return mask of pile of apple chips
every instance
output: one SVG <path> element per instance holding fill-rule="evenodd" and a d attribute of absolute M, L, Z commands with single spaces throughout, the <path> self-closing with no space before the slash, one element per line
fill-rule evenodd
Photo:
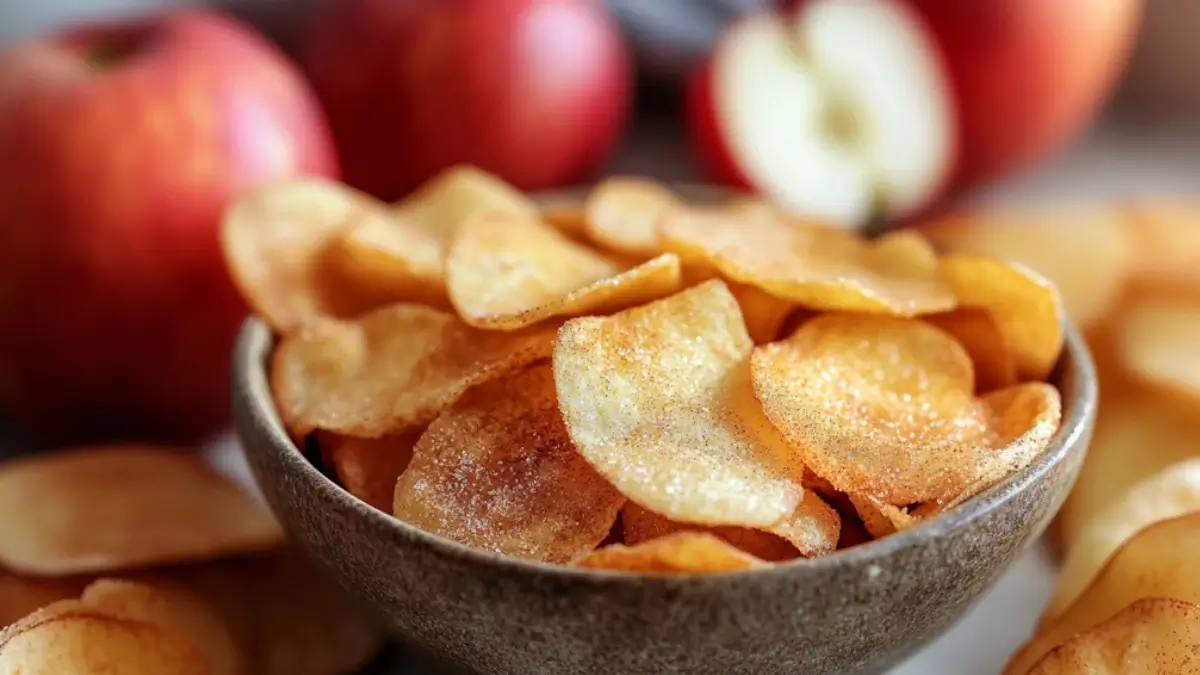
<path fill-rule="evenodd" d="M 290 547 L 269 511 L 207 465 L 202 458 L 181 449 L 138 446 L 107 446 L 65 450 L 0 464 L 0 627 L 0 674 L 17 675 L 116 673 L 131 675 L 339 675 L 364 665 L 381 647 L 381 634 Z"/>
<path fill-rule="evenodd" d="M 1200 204 L 1166 200 L 1159 202 L 1014 210 L 1010 208 L 963 212 L 926 225 L 921 230 L 944 250 L 999 255 L 1024 262 L 1058 283 L 1067 312 L 1085 329 L 1100 371 L 1101 403 L 1096 433 L 1079 479 L 1054 525 L 1053 537 L 1062 557 L 1059 584 L 1029 642 L 1012 658 L 1005 675 L 1069 673 L 1182 673 L 1200 670 L 1200 513 Z"/>
<path fill-rule="evenodd" d="M 335 183 L 307 179 L 269 186 L 249 195 L 227 213 L 223 233 L 228 266 L 248 301 L 279 335 L 269 374 L 278 411 L 291 435 L 359 499 L 420 529 L 475 548 L 547 563 L 644 572 L 720 572 L 816 556 L 902 530 L 953 507 L 1026 466 L 1044 451 L 1060 422 L 1060 392 L 1046 382 L 1062 350 L 1062 307 L 1054 285 L 1022 266 L 974 253 L 939 257 L 923 235 L 904 230 L 873 240 L 792 217 L 751 198 L 692 204 L 653 181 L 618 176 L 600 183 L 577 203 L 536 203 L 490 175 L 462 166 L 441 174 L 401 203 L 386 205 Z"/>

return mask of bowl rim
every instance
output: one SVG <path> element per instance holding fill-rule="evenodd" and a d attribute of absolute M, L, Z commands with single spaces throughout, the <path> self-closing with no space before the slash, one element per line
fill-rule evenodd
<path fill-rule="evenodd" d="M 259 444 L 246 441 L 246 437 L 257 432 L 242 427 L 258 424 L 272 452 L 279 453 L 284 464 L 292 468 L 305 489 L 315 489 L 370 522 L 371 531 L 387 530 L 400 539 L 427 547 L 437 553 L 464 563 L 493 566 L 510 572 L 555 577 L 571 581 L 625 584 L 643 584 L 650 580 L 671 586 L 711 583 L 723 580 L 779 574 L 813 573 L 853 565 L 869 566 L 880 564 L 896 552 L 969 525 L 1043 479 L 1072 452 L 1087 452 L 1081 439 L 1094 428 L 1098 398 L 1097 374 L 1086 340 L 1070 320 L 1063 318 L 1063 348 L 1051 379 L 1064 397 L 1062 419 L 1046 450 L 1028 466 L 950 510 L 894 534 L 827 555 L 775 563 L 765 568 L 701 574 L 664 574 L 585 568 L 527 560 L 475 548 L 423 531 L 361 501 L 320 471 L 294 442 L 284 428 L 271 395 L 267 365 L 277 342 L 272 330 L 258 315 L 246 318 L 234 344 L 233 373 L 234 400 L 248 405 L 248 422 L 237 416 L 237 433 L 243 453 L 250 455 Z M 719 187 L 693 184 L 687 192 L 719 195 L 731 193 Z M 580 188 L 541 195 L 551 201 L 569 196 Z"/>

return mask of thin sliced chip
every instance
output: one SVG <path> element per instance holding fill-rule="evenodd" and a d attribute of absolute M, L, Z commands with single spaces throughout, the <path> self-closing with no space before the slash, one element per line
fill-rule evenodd
<path fill-rule="evenodd" d="M 318 429 L 343 435 L 367 438 L 401 434 L 423 426 L 470 387 L 504 375 L 551 354 L 555 330 L 549 325 L 513 333 L 486 332 L 466 326 L 454 315 L 420 305 L 393 305 L 365 315 L 354 321 L 316 320 L 281 341 L 272 360 L 271 383 L 279 413 L 290 432 L 299 439 Z"/>
<path fill-rule="evenodd" d="M 1016 363 L 1018 376 L 1025 380 L 1044 380 L 1050 374 L 1060 355 L 1064 341 L 1063 326 L 1064 315 L 1061 299 L 1053 284 L 1028 268 L 993 257 L 974 254 L 954 254 L 943 258 L 941 266 L 943 278 L 953 289 L 961 307 L 984 309 L 991 314 L 1004 337 Z"/>
<path fill-rule="evenodd" d="M 319 434 L 319 443 L 324 460 L 334 471 L 340 485 L 357 498 L 382 511 L 391 513 L 394 492 L 397 481 L 412 459 L 413 450 L 422 430 L 418 429 L 404 434 L 373 439 L 346 437 L 329 434 Z"/>
<path fill-rule="evenodd" d="M 1030 640 L 1013 658 L 1005 672 L 1009 674 L 1024 673 L 1054 647 L 1112 617 L 1132 603 L 1142 598 L 1172 598 L 1192 603 L 1200 602 L 1200 575 L 1195 574 L 1195 563 L 1200 557 L 1200 513 L 1193 513 L 1172 519 L 1160 521 L 1142 530 L 1124 543 L 1114 554 L 1085 591 L 1060 615 Z"/>
<path fill-rule="evenodd" d="M 19 573 L 48 576 L 80 574 L 180 562 L 277 548 L 284 541 L 283 532 L 271 513 L 196 456 L 182 449 L 126 445 L 66 450 L 6 462 L 0 469 L 0 564 Z"/>
<path fill-rule="evenodd" d="M 85 577 L 43 578 L 23 577 L 4 570 L 0 568 L 0 629 L 35 611 L 60 600 L 77 598 L 91 580 Z"/>
<path fill-rule="evenodd" d="M 881 502 L 870 497 L 856 497 L 852 495 L 850 499 L 867 533 L 874 538 L 882 538 L 911 527 L 917 523 L 919 519 L 911 515 L 907 509 Z"/>
<path fill-rule="evenodd" d="M 432 236 L 444 246 L 448 246 L 460 226 L 472 217 L 485 212 L 501 213 L 526 218 L 537 218 L 540 211 L 538 205 L 529 197 L 494 175 L 471 166 L 460 165 L 444 170 L 396 205 L 393 212 L 399 219 L 414 228 Z"/>
<path fill-rule="evenodd" d="M 724 540 L 712 534 L 704 532 L 681 531 L 631 546 L 617 544 L 596 550 L 576 562 L 578 566 L 589 568 L 648 573 L 717 573 L 760 568 L 766 566 L 766 562 L 740 550 Z"/>
<path fill-rule="evenodd" d="M 1134 263 L 1134 242 L 1119 210 L 1107 205 L 1099 207 L 1055 206 L 989 208 L 955 213 L 922 225 L 919 229 L 943 252 L 986 254 L 1023 264 L 1051 281 L 1059 291 L 1066 312 L 1079 325 L 1086 328 L 1107 315 L 1116 305 L 1130 277 Z"/>
<path fill-rule="evenodd" d="M 1177 463 L 1137 483 L 1104 510 L 1092 518 L 1071 543 L 1061 567 L 1056 592 L 1043 613 L 1042 623 L 1052 621 L 1075 600 L 1091 581 L 1112 553 L 1128 538 L 1152 523 L 1200 510 L 1200 457 Z"/>
<path fill-rule="evenodd" d="M 1018 380 L 1015 360 L 1003 334 L 990 313 L 980 309 L 961 308 L 948 313 L 929 315 L 921 318 L 953 336 L 965 349 L 974 364 L 977 393 L 984 393 L 1016 384 Z"/>
<path fill-rule="evenodd" d="M 473 389 L 435 419 L 416 446 L 411 466 L 401 477 L 395 489 L 394 516 L 425 531 L 477 548 L 550 563 L 567 563 L 594 549 L 609 533 L 626 499 L 576 452 L 559 413 L 552 370 L 547 363 Z"/>
<path fill-rule="evenodd" d="M 1119 356 L 1126 371 L 1143 382 L 1180 396 L 1187 401 L 1200 402 L 1200 301 L 1185 299 L 1160 297 L 1156 298 L 1141 298 L 1123 312 L 1117 335 Z"/>
<path fill-rule="evenodd" d="M 659 219 L 683 204 L 665 185 L 648 179 L 619 176 L 605 179 L 592 190 L 585 203 L 587 235 L 602 247 L 626 254 L 649 257 L 655 256 L 663 252 L 659 239 L 657 224 Z"/>
<path fill-rule="evenodd" d="M 710 264 L 732 281 L 756 286 L 779 298 L 813 309 L 871 312 L 907 316 L 946 311 L 955 307 L 955 298 L 950 288 L 940 280 L 934 251 L 919 235 L 911 231 L 893 232 L 872 243 L 851 237 L 847 233 L 793 223 L 766 209 L 733 209 L 722 208 L 680 210 L 663 218 L 659 225 L 664 249 L 679 254 L 684 261 Z"/>
<path fill-rule="evenodd" d="M 270 185 L 251 191 L 228 209 L 222 221 L 221 240 L 223 255 L 232 278 L 252 308 L 275 329 L 285 333 L 295 329 L 303 321 L 316 316 L 350 317 L 380 305 L 388 299 L 353 285 L 339 274 L 331 259 L 335 240 L 353 222 L 356 215 L 380 211 L 385 208 L 371 197 L 334 182 L 316 178 L 304 178 Z M 432 242 L 416 242 L 413 250 L 429 252 Z"/>
<path fill-rule="evenodd" d="M 541 210 L 541 218 L 554 228 L 576 241 L 586 240 L 587 236 L 586 230 L 587 216 L 581 205 L 570 203 L 549 205 Z"/>
<path fill-rule="evenodd" d="M 332 245 L 329 256 L 347 279 L 376 295 L 385 296 L 394 301 L 418 301 L 441 305 L 447 304 L 442 244 L 428 234 L 416 229 L 381 208 L 357 211 Z"/>
<path fill-rule="evenodd" d="M 679 259 L 673 255 L 663 255 L 627 270 L 618 262 L 572 241 L 539 220 L 502 214 L 486 214 L 470 220 L 461 227 L 450 248 L 447 260 L 447 274 L 450 299 L 464 321 L 474 326 L 496 330 L 515 330 L 550 318 L 608 313 L 669 295 L 681 287 Z"/>
<path fill-rule="evenodd" d="M 1131 249 L 1134 261 L 1134 278 L 1140 285 L 1156 289 L 1192 292 L 1200 290 L 1200 202 L 1193 198 L 1159 198 L 1155 200 L 1143 200 L 1131 205 L 1125 213 L 1132 240 Z"/>
<path fill-rule="evenodd" d="M 747 358 L 753 346 L 734 298 L 723 282 L 714 279 L 665 299 L 608 317 L 570 320 L 560 330 L 554 352 L 554 370 L 560 405 L 568 430 L 580 453 L 628 498 L 674 521 L 706 525 L 771 526 L 792 513 L 802 499 L 802 469 L 787 444 L 765 419 L 750 389 Z"/>
<path fill-rule="evenodd" d="M 737 301 L 749 334 L 755 344 L 764 344 L 778 339 L 785 323 L 796 307 L 793 303 L 778 298 L 757 287 L 743 284 L 729 284 L 729 289 Z"/>
<path fill-rule="evenodd" d="M 1147 598 L 1135 602 L 1112 618 L 1084 633 L 1074 636 L 1053 650 L 1025 675 L 1119 675 L 1142 674 L 1180 675 L 1195 672 L 1197 655 L 1200 651 L 1200 605 L 1166 598 Z"/>
<path fill-rule="evenodd" d="M 1042 451 L 1058 427 L 1061 403 L 1054 387 L 1036 382 L 974 398 L 973 366 L 963 347 L 948 334 L 922 321 L 870 315 L 827 314 L 807 322 L 787 340 L 756 348 L 751 360 L 754 388 L 767 416 L 799 452 L 805 465 L 843 492 L 900 507 L 923 501 L 952 499 L 984 479 L 995 480 L 995 473 Z"/>

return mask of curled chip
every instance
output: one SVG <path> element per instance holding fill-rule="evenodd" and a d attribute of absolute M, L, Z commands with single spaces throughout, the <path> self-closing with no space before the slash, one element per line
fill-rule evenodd
<path fill-rule="evenodd" d="M 918 229 L 942 252 L 986 254 L 1025 265 L 1051 281 L 1059 291 L 1066 312 L 1081 326 L 1088 327 L 1104 317 L 1115 307 L 1133 270 L 1136 248 L 1128 226 L 1120 210 L 1108 206 L 1089 208 L 1072 205 L 1053 207 L 997 207 L 954 213 L 923 225 Z"/>
<path fill-rule="evenodd" d="M 943 278 L 953 289 L 960 306 L 985 310 L 992 315 L 1015 359 L 1018 377 L 1028 380 L 1044 380 L 1051 372 L 1059 357 L 1063 344 L 1063 308 L 1057 289 L 1043 277 L 1023 266 L 985 255 L 969 254 L 955 254 L 944 257 L 941 264 Z"/>
<path fill-rule="evenodd" d="M 558 331 L 553 364 L 560 405 L 570 435 L 580 453 L 628 498 L 670 519 L 691 524 L 763 527 L 776 524 L 794 511 L 804 494 L 800 482 L 803 469 L 785 442 L 762 416 L 751 391 L 746 360 L 753 346 L 734 298 L 723 282 L 714 279 L 662 300 L 606 317 L 588 317 L 569 321 Z"/>
<path fill-rule="evenodd" d="M 406 300 L 445 304 L 445 281 L 442 245 L 426 233 L 412 228 L 406 223 L 380 209 L 359 211 L 352 216 L 344 231 L 334 242 L 329 255 L 344 277 L 374 294 L 388 297 L 394 301 Z"/>
<path fill-rule="evenodd" d="M 392 511 L 393 497 L 397 480 L 411 461 L 414 447 L 420 435 L 420 429 L 405 434 L 375 438 L 362 438 L 346 437 L 329 434 L 318 434 L 321 452 L 326 464 L 332 468 L 341 486 L 357 498 L 378 509 L 388 513 Z"/>
<path fill-rule="evenodd" d="M 1048 652 L 1071 638 L 1089 630 L 1141 598 L 1172 598 L 1192 603 L 1200 602 L 1200 576 L 1195 574 L 1195 562 L 1200 556 L 1200 513 L 1193 513 L 1176 518 L 1158 522 L 1142 530 L 1124 543 L 1109 559 L 1102 571 L 1068 608 L 1056 618 L 1043 625 L 1037 633 L 1013 658 L 1004 672 L 1008 675 L 1025 673 Z"/>
<path fill-rule="evenodd" d="M 1200 343 L 1200 303 L 1193 299 L 1149 299 L 1143 298 L 1125 310 L 1119 323 L 1117 339 L 1120 359 L 1127 372 L 1144 382 L 1180 396 L 1187 401 L 1200 401 L 1200 357 L 1196 356 Z"/>
<path fill-rule="evenodd" d="M 474 388 L 435 419 L 416 445 L 411 466 L 401 477 L 395 489 L 394 516 L 425 531 L 480 549 L 546 562 L 567 563 L 594 549 L 609 533 L 625 499 L 575 451 L 558 410 L 553 375 L 548 363 Z"/>
<path fill-rule="evenodd" d="M 0 467 L 0 564 L 19 573 L 44 576 L 72 575 L 182 562 L 271 549 L 283 544 L 283 533 L 270 513 L 200 459 L 180 449 L 143 446 L 105 446 L 56 452 L 10 461 Z"/>
<path fill-rule="evenodd" d="M 535 219 L 539 213 L 538 205 L 523 193 L 494 175 L 471 166 L 456 166 L 443 171 L 396 205 L 394 212 L 401 221 L 432 236 L 444 246 L 449 244 L 459 227 L 470 218 L 480 213 L 493 212 Z"/>
<path fill-rule="evenodd" d="M 922 321 L 871 315 L 827 314 L 804 323 L 789 339 L 757 348 L 751 359 L 754 390 L 767 416 L 801 454 L 804 464 L 839 490 L 900 507 L 919 502 L 949 500 L 1024 465 L 1047 446 L 1060 421 L 1060 403 L 1057 390 L 1043 383 L 1028 383 L 975 398 L 972 364 L 964 349 L 948 334 Z"/>
<path fill-rule="evenodd" d="M 223 220 L 221 232 L 222 249 L 230 274 L 248 303 L 276 330 L 287 334 L 305 320 L 317 316 L 350 317 L 382 304 L 387 298 L 355 286 L 341 274 L 331 259 L 337 237 L 359 218 L 373 219 L 384 207 L 372 198 L 336 183 L 315 178 L 305 178 L 267 186 L 251 191 L 228 210 Z M 419 238 L 410 243 L 413 255 L 437 255 L 433 243 Z"/>
<path fill-rule="evenodd" d="M 754 286 L 742 284 L 729 284 L 729 289 L 738 303 L 748 332 L 755 344 L 764 344 L 775 340 L 779 337 L 785 323 L 796 307 L 793 303 L 778 298 Z"/>
<path fill-rule="evenodd" d="M 353 321 L 315 320 L 281 341 L 272 359 L 271 382 L 278 410 L 289 431 L 299 439 L 318 429 L 343 435 L 370 438 L 404 433 L 425 425 L 470 387 L 511 372 L 551 354 L 555 329 L 551 325 L 512 333 L 485 332 L 469 327 L 451 314 L 424 306 L 403 304 L 379 309 Z"/>
<path fill-rule="evenodd" d="M 1128 673 L 1181 674 L 1195 672 L 1197 654 L 1200 650 L 1200 605 L 1167 598 L 1146 598 L 1135 602 L 1111 618 L 1083 633 L 1073 636 L 1050 652 L 1025 675 L 1123 675 Z"/>
<path fill-rule="evenodd" d="M 1173 465 L 1139 482 L 1091 519 L 1070 544 L 1063 561 L 1055 594 L 1043 614 L 1043 623 L 1052 621 L 1075 600 L 1091 581 L 1112 553 L 1128 538 L 1152 523 L 1200 510 L 1200 459 L 1190 459 Z"/>
<path fill-rule="evenodd" d="M 858 497 L 851 495 L 849 498 L 855 509 L 867 533 L 874 538 L 881 538 L 909 528 L 920 521 L 906 509 L 881 502 L 869 497 Z"/>
<path fill-rule="evenodd" d="M 461 226 L 450 247 L 447 259 L 447 281 L 451 302 L 465 322 L 474 326 L 496 330 L 515 330 L 556 316 L 567 317 L 590 313 L 601 314 L 640 304 L 672 293 L 680 288 L 680 263 L 675 255 L 663 255 L 627 270 L 617 262 L 573 241 L 538 219 L 494 213 L 473 218 Z"/>
<path fill-rule="evenodd" d="M 974 364 L 976 388 L 978 394 L 1010 386 L 1017 383 L 1016 363 L 1004 337 L 992 315 L 984 310 L 964 308 L 941 314 L 929 315 L 921 318 L 955 337 L 966 351 Z"/>
<path fill-rule="evenodd" d="M 930 246 L 916 233 L 909 231 L 891 233 L 871 243 L 846 233 L 788 221 L 770 209 L 722 208 L 680 210 L 660 220 L 663 249 L 678 253 L 685 262 L 710 264 L 731 280 L 758 287 L 779 298 L 813 309 L 856 311 L 908 316 L 951 310 L 955 305 L 954 293 L 940 280 L 936 256 Z"/>
<path fill-rule="evenodd" d="M 577 561 L 577 565 L 582 567 L 632 572 L 667 573 L 715 573 L 735 571 L 765 567 L 765 562 L 736 548 L 725 540 L 706 532 L 681 531 L 631 546 L 617 544 L 598 549 Z"/>
<path fill-rule="evenodd" d="M 669 189 L 657 182 L 642 178 L 614 177 L 600 182 L 590 193 L 585 204 L 585 225 L 587 235 L 600 246 L 625 254 L 652 257 L 662 252 L 657 225 L 660 218 L 681 206 L 681 202 Z"/>

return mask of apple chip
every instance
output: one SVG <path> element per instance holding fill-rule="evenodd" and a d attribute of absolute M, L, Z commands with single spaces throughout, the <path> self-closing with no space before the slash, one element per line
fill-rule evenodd
<path fill-rule="evenodd" d="M 748 332 L 755 344 L 763 344 L 774 341 L 779 337 L 785 323 L 796 307 L 793 303 L 778 298 L 754 286 L 742 284 L 728 284 L 731 292 L 738 303 Z"/>
<path fill-rule="evenodd" d="M 1123 312 L 1122 319 L 1118 326 L 1117 345 L 1122 363 L 1128 373 L 1144 382 L 1180 396 L 1186 400 L 1200 402 L 1200 314 L 1200 301 L 1171 298 L 1141 298 Z"/>
<path fill-rule="evenodd" d="M 665 216 L 659 223 L 664 250 L 678 253 L 685 262 L 710 264 L 732 281 L 757 286 L 772 295 L 812 309 L 856 311 L 911 316 L 949 310 L 955 306 L 955 298 L 950 288 L 940 280 L 936 257 L 930 245 L 912 231 L 893 232 L 871 243 L 824 227 L 790 222 L 768 209 L 732 209 L 727 207 L 683 210 Z"/>
<path fill-rule="evenodd" d="M 1200 510 L 1200 457 L 1177 463 L 1139 482 L 1091 519 L 1070 544 L 1061 568 L 1056 592 L 1043 614 L 1043 622 L 1051 621 L 1070 605 L 1088 585 L 1112 553 L 1128 538 L 1152 523 Z"/>
<path fill-rule="evenodd" d="M 922 321 L 883 316 L 827 314 L 807 322 L 787 340 L 756 348 L 751 360 L 754 388 L 767 416 L 800 453 L 804 464 L 839 490 L 900 507 L 919 502 L 952 499 L 1021 467 L 1045 448 L 1059 423 L 1060 403 L 1057 390 L 1043 383 L 1020 385 L 975 399 L 972 363 L 962 346 L 946 333 Z"/>
<path fill-rule="evenodd" d="M 590 193 L 585 204 L 585 225 L 588 236 L 599 245 L 617 252 L 638 256 L 651 257 L 662 253 L 657 226 L 658 219 L 683 205 L 679 199 L 662 184 L 644 178 L 612 177 L 601 182 Z"/>
<path fill-rule="evenodd" d="M 557 230 L 573 240 L 586 241 L 587 237 L 586 229 L 587 217 L 583 207 L 574 203 L 551 204 L 541 210 L 542 219 Z"/>
<path fill-rule="evenodd" d="M 1111 557 L 1103 569 L 1077 599 L 1056 618 L 1048 622 L 1014 657 L 1005 673 L 1026 673 L 1030 667 L 1056 646 L 1114 616 L 1124 608 L 1142 598 L 1172 598 L 1192 603 L 1200 602 L 1200 576 L 1195 574 L 1195 561 L 1200 558 L 1200 513 L 1192 513 L 1173 519 L 1160 521 L 1142 530 L 1124 543 Z"/>
<path fill-rule="evenodd" d="M 1018 380 L 1015 361 L 1002 332 L 990 313 L 983 310 L 963 308 L 948 313 L 929 315 L 921 318 L 950 334 L 963 346 L 974 364 L 976 388 L 977 393 L 984 393 L 1016 384 Z"/>
<path fill-rule="evenodd" d="M 1200 202 L 1193 198 L 1159 198 L 1155 200 L 1142 200 L 1128 208 L 1129 227 L 1133 243 L 1134 277 L 1143 286 L 1189 292 L 1200 290 Z"/>
<path fill-rule="evenodd" d="M 1025 675 L 1123 675 L 1135 673 L 1171 675 L 1195 672 L 1196 656 L 1200 651 L 1200 605 L 1166 598 L 1146 598 L 1135 602 L 1112 618 L 1085 632 L 1074 636 L 1048 653 Z"/>
<path fill-rule="evenodd" d="M 330 434 L 319 434 L 319 443 L 324 460 L 333 470 L 341 486 L 357 498 L 382 511 L 391 513 L 394 493 L 397 481 L 410 462 L 421 430 L 416 430 L 404 434 L 371 439 L 338 436 Z"/>
<path fill-rule="evenodd" d="M 358 217 L 367 217 L 385 207 L 369 196 L 334 182 L 316 178 L 304 178 L 269 185 L 250 191 L 227 210 L 222 222 L 221 239 L 223 255 L 232 278 L 251 307 L 277 331 L 290 332 L 306 319 L 317 316 L 350 317 L 382 304 L 387 300 L 354 285 L 340 274 L 331 259 L 336 239 Z M 432 242 L 410 241 L 413 255 L 436 255 Z"/>
<path fill-rule="evenodd" d="M 396 205 L 394 212 L 401 221 L 432 236 L 444 246 L 448 246 L 460 226 L 474 215 L 488 212 L 501 213 L 524 218 L 537 218 L 540 211 L 537 204 L 523 193 L 494 175 L 471 166 L 460 165 L 444 170 Z"/>
<path fill-rule="evenodd" d="M 558 409 L 552 369 L 547 363 L 473 389 L 435 419 L 415 447 L 413 461 L 395 487 L 394 516 L 418 528 L 476 548 L 545 562 L 567 563 L 594 549 L 609 533 L 625 498 L 575 451 Z"/>
<path fill-rule="evenodd" d="M 910 514 L 907 509 L 884 503 L 870 497 L 858 497 L 851 495 L 850 499 L 867 533 L 874 538 L 881 538 L 909 528 L 919 522 L 918 518 Z"/>
<path fill-rule="evenodd" d="M 1018 377 L 1028 380 L 1044 380 L 1051 372 L 1059 357 L 1064 341 L 1062 304 L 1057 290 L 1049 281 L 1025 267 L 989 256 L 973 254 L 954 254 L 943 258 L 941 265 L 943 278 L 952 286 L 960 306 L 985 310 L 991 314 L 1004 337 L 1016 363 Z"/>
<path fill-rule="evenodd" d="M 559 402 L 570 435 L 580 453 L 628 498 L 672 520 L 691 524 L 766 527 L 781 521 L 795 510 L 804 494 L 800 481 L 803 469 L 786 443 L 764 418 L 750 388 L 747 359 L 753 346 L 735 300 L 723 282 L 714 279 L 665 299 L 607 317 L 588 317 L 568 321 L 558 333 L 553 363 Z"/>
<path fill-rule="evenodd" d="M 67 450 L 9 461 L 0 466 L 0 564 L 18 573 L 47 576 L 70 575 L 180 562 L 276 548 L 283 543 L 283 532 L 271 514 L 201 459 L 181 449 L 129 445 Z"/>
<path fill-rule="evenodd" d="M 953 213 L 923 225 L 919 229 L 942 252 L 986 254 L 1022 264 L 1050 280 L 1059 291 L 1066 313 L 1085 329 L 1106 316 L 1116 305 L 1133 270 L 1135 246 L 1120 211 L 1108 205 L 1086 208 L 1075 204 L 1049 207 L 991 207 Z"/>
<path fill-rule="evenodd" d="M 514 330 L 557 316 L 565 317 L 607 313 L 669 295 L 681 287 L 679 259 L 673 255 L 662 255 L 626 271 L 618 262 L 574 242 L 539 220 L 491 212 L 470 220 L 462 225 L 449 250 L 447 261 L 447 274 L 450 299 L 464 321 L 474 326 L 496 330 Z"/>
<path fill-rule="evenodd" d="M 681 531 L 630 546 L 618 544 L 605 547 L 592 552 L 575 563 L 581 567 L 632 572 L 659 573 L 718 573 L 758 568 L 766 566 L 765 562 L 736 548 L 725 540 L 706 532 Z"/>
<path fill-rule="evenodd" d="M 352 321 L 326 319 L 313 321 L 280 342 L 272 361 L 271 382 L 279 413 L 290 432 L 299 439 L 318 429 L 342 435 L 369 438 L 406 433 L 423 426 L 470 387 L 504 375 L 551 354 L 555 329 L 549 325 L 511 333 L 486 332 L 466 326 L 454 315 L 424 306 L 401 304 L 380 309 Z"/>
<path fill-rule="evenodd" d="M 386 297 L 393 301 L 417 301 L 440 305 L 447 305 L 442 244 L 428 234 L 413 227 L 381 208 L 360 210 L 352 215 L 344 230 L 332 244 L 329 255 L 345 278 L 375 295 Z"/>

